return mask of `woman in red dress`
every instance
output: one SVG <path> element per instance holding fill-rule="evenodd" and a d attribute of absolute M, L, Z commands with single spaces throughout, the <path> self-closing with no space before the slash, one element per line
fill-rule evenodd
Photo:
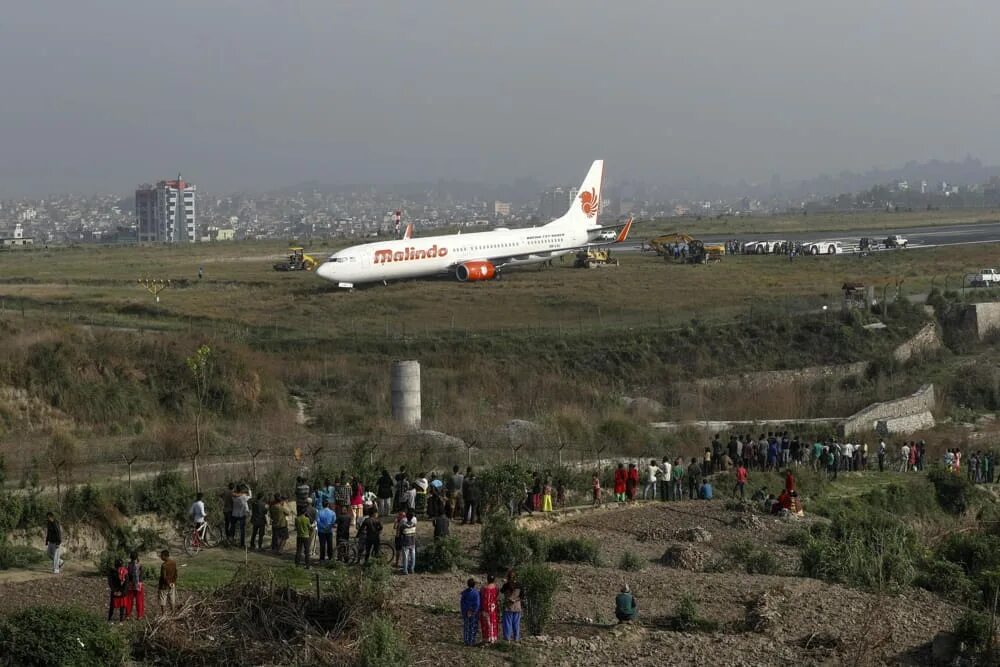
<path fill-rule="evenodd" d="M 786 470 L 785 487 L 785 491 L 790 494 L 796 490 L 795 484 L 795 480 L 793 475 L 791 469 Z"/>
<path fill-rule="evenodd" d="M 628 499 L 631 503 L 635 501 L 639 484 L 639 474 L 638 467 L 634 464 L 630 462 L 627 477 L 627 489 Z"/>
<path fill-rule="evenodd" d="M 614 473 L 614 491 L 617 502 L 624 503 L 625 499 L 627 476 L 627 472 L 624 467 L 624 463 L 619 463 L 617 468 Z"/>
<path fill-rule="evenodd" d="M 492 644 L 497 641 L 499 628 L 498 615 L 498 599 L 499 591 L 495 583 L 495 577 L 492 573 L 487 578 L 487 583 L 480 588 L 480 624 L 483 641 L 488 644 Z"/>

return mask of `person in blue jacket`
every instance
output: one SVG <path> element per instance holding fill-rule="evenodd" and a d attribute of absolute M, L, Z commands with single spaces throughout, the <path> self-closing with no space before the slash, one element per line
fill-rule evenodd
<path fill-rule="evenodd" d="M 475 579 L 471 578 L 467 582 L 467 587 L 462 592 L 460 598 L 460 606 L 463 622 L 463 638 L 466 646 L 471 646 L 475 645 L 477 632 L 480 606 L 480 594 L 477 588 Z"/>

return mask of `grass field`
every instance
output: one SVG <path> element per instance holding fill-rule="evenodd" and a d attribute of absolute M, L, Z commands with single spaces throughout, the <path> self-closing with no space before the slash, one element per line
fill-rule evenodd
<path fill-rule="evenodd" d="M 3 254 L 0 260 L 0 308 L 75 322 L 126 328 L 224 331 L 237 338 L 326 339 L 355 336 L 410 337 L 446 331 L 503 333 L 508 330 L 582 330 L 620 326 L 675 325 L 692 321 L 726 321 L 756 309 L 792 314 L 825 306 L 839 308 L 841 284 L 846 281 L 874 282 L 878 286 L 901 284 L 905 294 L 924 293 L 934 284 L 958 287 L 966 271 L 996 263 L 997 245 L 959 246 L 877 254 L 869 257 L 800 258 L 793 262 L 776 257 L 729 257 L 717 266 L 673 265 L 651 255 L 621 254 L 621 266 L 589 270 L 571 269 L 569 258 L 551 268 L 510 271 L 502 281 L 463 285 L 447 279 L 416 280 L 343 292 L 308 273 L 277 273 L 270 266 L 282 251 L 282 244 L 249 242 L 233 244 L 134 248 L 78 247 Z M 136 282 L 139 277 L 170 279 L 175 285 L 162 293 L 160 305 Z M 196 279 L 199 265 L 205 268 L 204 280 Z"/>

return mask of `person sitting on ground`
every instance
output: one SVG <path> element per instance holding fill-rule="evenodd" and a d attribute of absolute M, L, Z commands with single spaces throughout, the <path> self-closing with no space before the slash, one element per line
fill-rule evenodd
<path fill-rule="evenodd" d="M 713 489 L 711 484 L 707 478 L 703 478 L 701 486 L 699 488 L 699 498 L 703 500 L 711 500 L 713 497 Z"/>
<path fill-rule="evenodd" d="M 615 602 L 615 615 L 619 623 L 632 621 L 637 619 L 638 615 L 638 610 L 635 598 L 631 593 L 629 586 L 626 584 L 622 586 L 621 591 L 616 597 Z"/>
<path fill-rule="evenodd" d="M 774 507 L 777 501 L 774 495 L 769 493 L 761 502 L 761 506 L 763 510 L 768 513 L 773 513 Z"/>

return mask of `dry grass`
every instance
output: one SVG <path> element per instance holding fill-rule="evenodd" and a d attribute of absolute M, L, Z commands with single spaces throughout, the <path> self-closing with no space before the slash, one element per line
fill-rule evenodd
<path fill-rule="evenodd" d="M 45 317 L 117 327 L 199 331 L 209 326 L 236 340 L 247 339 L 403 338 L 448 332 L 537 331 L 541 334 L 620 327 L 671 325 L 696 319 L 707 321 L 727 320 L 763 309 L 792 313 L 826 304 L 838 307 L 842 282 L 855 280 L 893 285 L 901 279 L 905 293 L 926 292 L 933 283 L 957 286 L 965 272 L 995 261 L 995 247 L 975 245 L 881 254 L 873 257 L 802 258 L 792 263 L 776 257 L 729 257 L 720 265 L 706 267 L 676 266 L 648 255 L 623 254 L 621 267 L 586 271 L 569 268 L 568 261 L 551 269 L 511 271 L 503 281 L 461 286 L 449 280 L 425 280 L 370 287 L 350 293 L 335 290 L 310 273 L 273 273 L 268 255 L 280 251 L 279 245 L 246 243 L 220 246 L 43 250 L 5 255 L 4 276 L 0 283 L 0 307 L 12 314 Z M 189 280 L 189 284 L 164 291 L 159 308 L 135 280 L 139 275 Z M 204 281 L 193 279 L 199 265 L 208 266 Z"/>

